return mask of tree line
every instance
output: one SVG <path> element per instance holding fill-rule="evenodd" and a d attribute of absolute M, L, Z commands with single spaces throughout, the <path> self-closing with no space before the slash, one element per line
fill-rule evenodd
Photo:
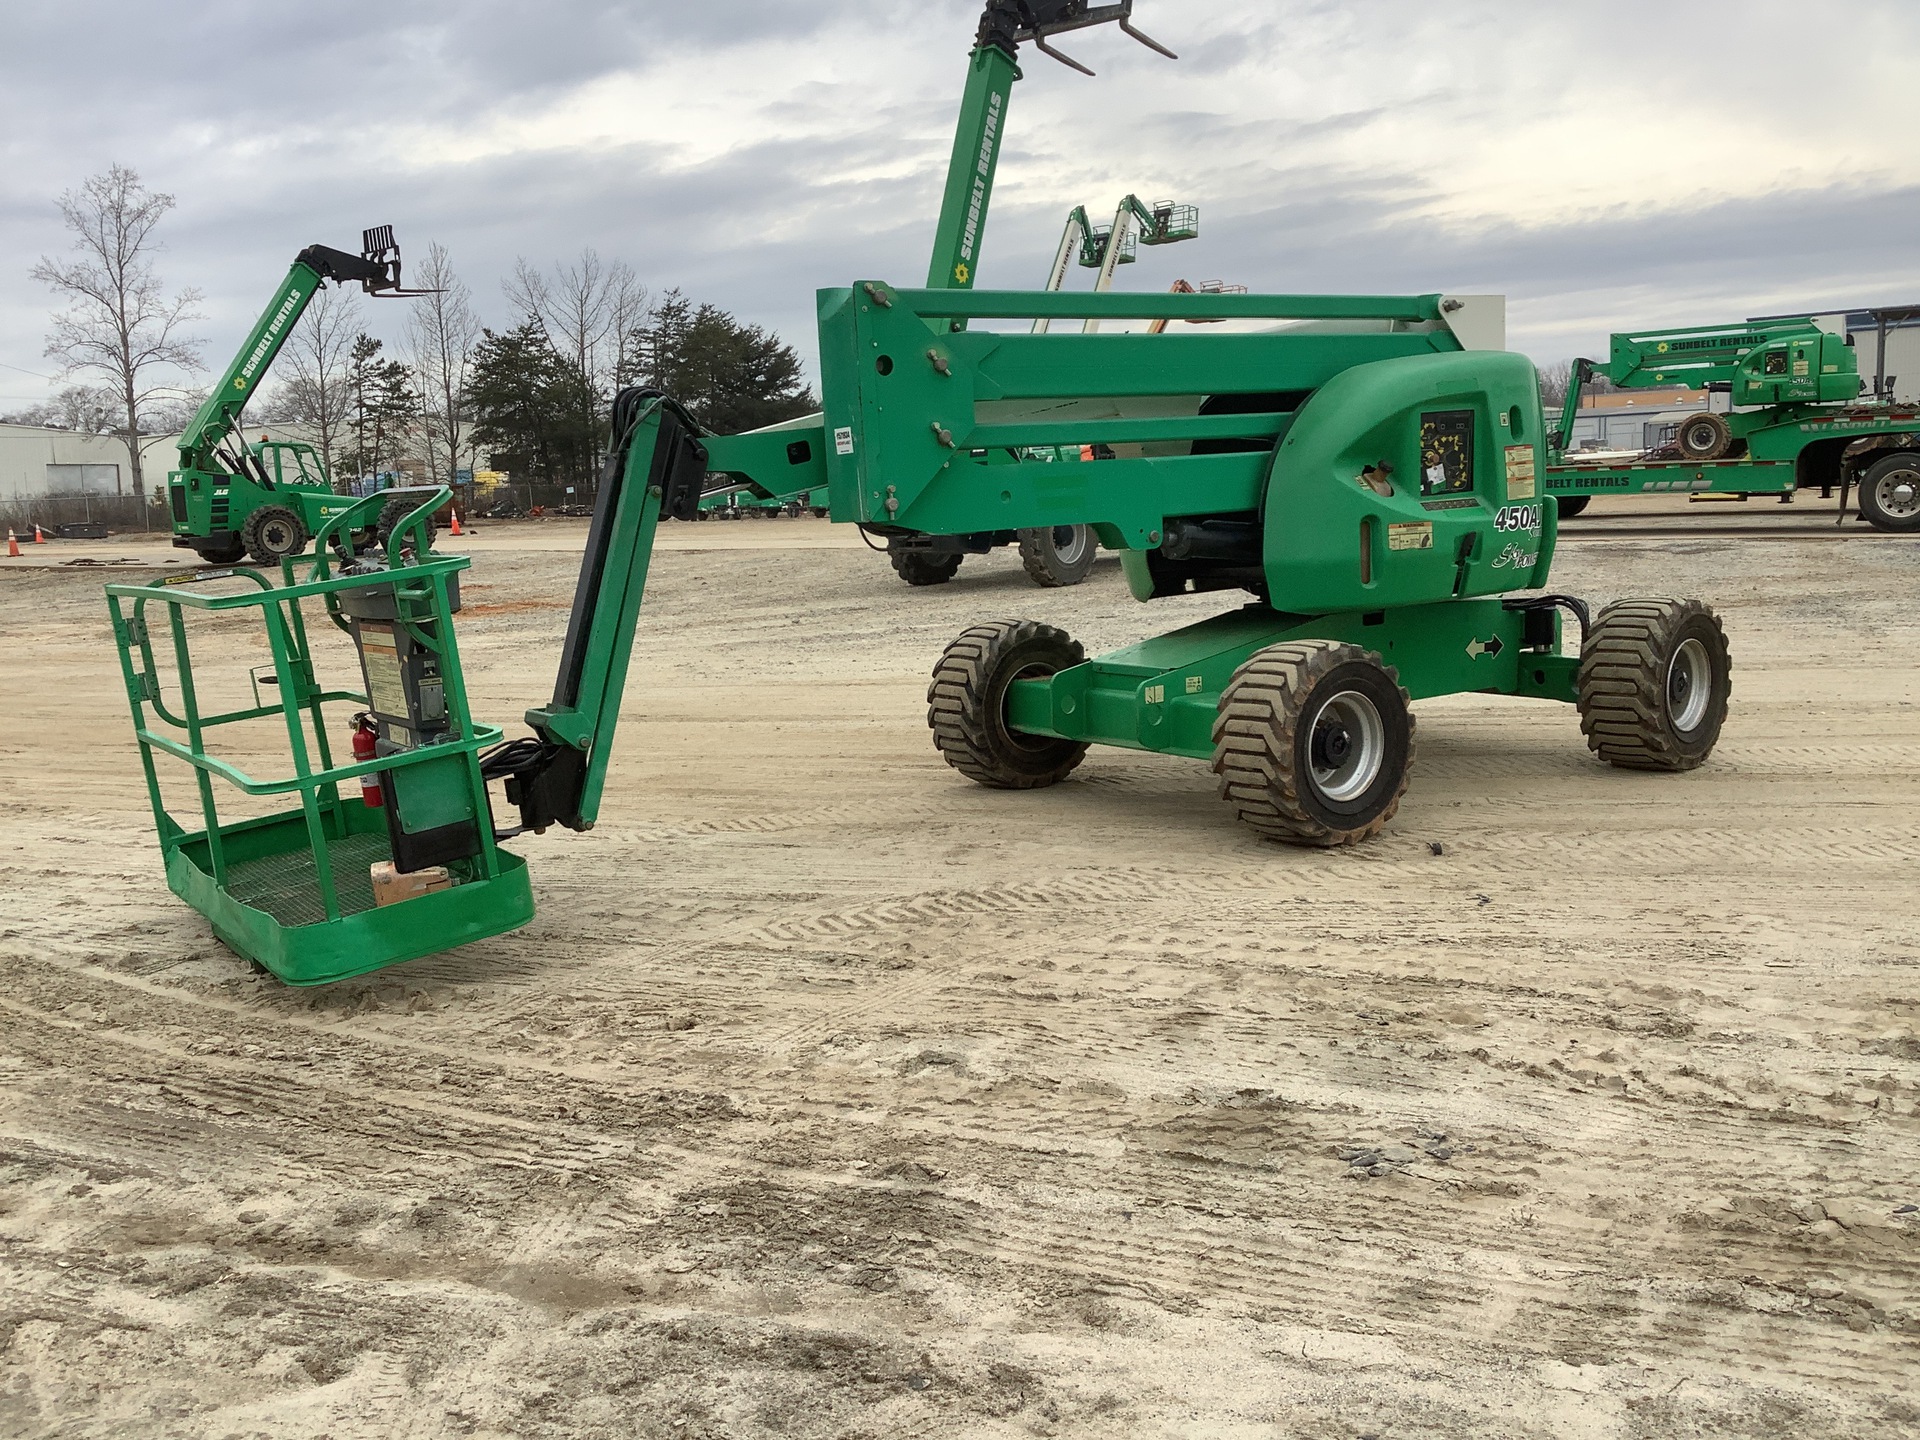
<path fill-rule="evenodd" d="M 674 394 L 709 431 L 732 434 L 816 410 L 797 352 L 772 332 L 670 288 L 656 298 L 623 261 L 605 261 L 591 247 L 544 270 L 521 258 L 501 288 L 516 321 L 497 330 L 482 324 L 470 289 L 444 246 L 433 242 L 407 282 L 428 292 L 411 300 L 401 340 L 392 350 L 365 329 L 360 291 L 336 286 L 317 292 L 246 417 L 248 430 L 294 423 L 310 434 L 337 482 L 412 466 L 441 481 L 464 469 L 493 468 L 539 483 L 591 487 L 606 448 L 612 396 L 626 385 L 645 384 Z M 204 341 L 188 333 L 204 297 L 193 289 L 169 293 L 155 271 L 156 229 L 176 198 L 148 189 L 134 171 L 117 164 L 56 202 L 74 242 L 65 260 L 43 259 L 31 272 L 63 303 L 50 324 L 45 352 L 70 383 L 45 403 L 1 418 L 117 437 L 127 444 L 133 492 L 145 494 L 140 439 L 182 430 L 207 396 L 192 380 L 205 371 Z"/>

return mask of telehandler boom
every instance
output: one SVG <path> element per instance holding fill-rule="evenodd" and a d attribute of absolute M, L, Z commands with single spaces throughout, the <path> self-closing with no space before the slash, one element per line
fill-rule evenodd
<path fill-rule="evenodd" d="M 1260 836 L 1313 847 L 1352 844 L 1380 833 L 1406 790 L 1414 747 L 1414 699 L 1482 692 L 1574 704 L 1591 748 L 1616 767 L 1672 771 L 1697 767 L 1713 750 L 1729 701 L 1728 647 L 1713 611 L 1694 599 L 1621 600 L 1592 617 L 1580 600 L 1545 592 L 1558 522 L 1536 487 L 1546 438 L 1534 368 L 1500 348 L 1498 298 L 1442 295 L 1076 294 L 971 290 L 957 273 L 969 252 L 957 240 L 937 269 L 949 283 L 910 290 L 872 279 L 818 292 L 824 420 L 739 436 L 704 436 L 669 396 L 623 391 L 551 701 L 526 713 L 531 734 L 513 742 L 471 720 L 453 628 L 464 557 L 433 555 L 426 519 L 445 492 L 416 492 L 379 558 L 353 559 L 347 538 L 379 496 L 328 520 L 302 574 L 211 571 L 172 585 L 109 585 L 116 637 L 171 884 L 235 948 L 295 984 L 326 981 L 514 928 L 533 913 L 524 861 L 503 842 L 556 824 L 585 831 L 597 818 L 658 517 L 693 515 L 709 475 L 816 473 L 837 521 L 945 534 L 1000 527 L 1090 525 L 1121 557 L 1135 598 L 1246 591 L 1242 605 L 1097 658 L 1043 622 L 1001 619 L 968 627 L 935 663 L 927 713 L 935 745 L 953 767 L 984 786 L 1019 791 L 1063 781 L 1096 742 L 1207 761 L 1230 808 Z M 203 710 L 189 651 L 189 612 L 253 612 L 268 631 L 271 695 L 231 711 Z M 989 0 L 962 113 L 1004 115 L 1018 44 L 1050 36 L 1049 15 L 1126 21 L 1130 7 Z M 260 781 L 207 748 L 213 728 L 272 716 L 287 727 L 291 773 Z M 300 610 L 316 600 L 355 644 L 362 687 L 323 688 Z M 1268 320 L 1256 334 L 1030 333 L 1041 320 Z M 192 831 L 168 814 L 155 774 L 160 755 L 192 766 L 202 825 Z M 298 808 L 238 822 L 219 817 L 214 780 L 254 793 L 298 795 Z M 322 711 L 353 706 L 354 758 L 336 763 Z M 1081 444 L 1113 447 L 1113 460 L 1064 464 L 1039 457 Z M 499 780 L 519 825 L 497 830 L 488 786 Z M 1579 654 L 1560 653 L 1565 614 L 1579 622 Z M 971 144 L 956 147 L 964 175 L 976 174 Z M 412 897 L 383 905 L 398 873 Z"/>

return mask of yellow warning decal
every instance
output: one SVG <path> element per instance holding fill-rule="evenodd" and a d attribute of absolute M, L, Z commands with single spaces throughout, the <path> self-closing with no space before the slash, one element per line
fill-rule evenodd
<path fill-rule="evenodd" d="M 1535 453 L 1531 444 L 1505 446 L 1506 497 L 1509 502 L 1531 499 L 1536 495 Z"/>

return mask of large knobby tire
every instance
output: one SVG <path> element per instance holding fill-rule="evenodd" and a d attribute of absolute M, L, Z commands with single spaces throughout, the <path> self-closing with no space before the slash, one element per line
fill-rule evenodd
<path fill-rule="evenodd" d="M 195 546 L 196 552 L 205 564 L 213 566 L 229 566 L 237 563 L 248 556 L 246 546 L 238 539 L 224 546 L 205 541 L 197 542 Z"/>
<path fill-rule="evenodd" d="M 1394 813 L 1407 785 L 1414 748 L 1414 722 L 1407 693 L 1379 655 L 1349 643 L 1308 639 L 1271 646 L 1255 653 L 1238 669 L 1221 697 L 1213 732 L 1213 770 L 1220 778 L 1220 793 L 1240 819 L 1266 838 L 1287 843 L 1330 847 L 1357 843 L 1377 835 Z"/>
<path fill-rule="evenodd" d="M 1890 532 L 1909 532 L 1920 529 L 1920 454 L 1901 452 L 1881 458 L 1865 471 L 1858 484 L 1858 502 L 1861 515 L 1877 529 Z"/>
<path fill-rule="evenodd" d="M 949 645 L 936 666 L 928 694 L 928 720 L 937 747 L 952 768 L 981 784 L 1000 789 L 1031 789 L 1055 784 L 1080 765 L 1089 744 L 1010 730 L 1006 722 L 1006 695 L 1014 679 L 1046 677 L 1084 662 L 1084 648 L 1059 629 L 1031 621 L 1001 621 L 972 626 Z"/>
<path fill-rule="evenodd" d="M 1685 416 L 1677 426 L 1674 443 L 1683 458 L 1693 461 L 1706 461 L 1718 459 L 1726 455 L 1732 444 L 1732 434 L 1726 418 L 1716 412 L 1703 411 Z"/>
<path fill-rule="evenodd" d="M 382 507 L 375 529 L 379 545 L 383 548 L 389 543 L 393 530 L 420 504 L 419 500 L 400 497 L 389 501 Z M 437 518 L 430 513 L 426 519 L 427 543 L 431 547 L 438 531 Z"/>
<path fill-rule="evenodd" d="M 921 587 L 945 583 L 953 578 L 965 557 L 960 553 L 943 553 L 920 549 L 901 548 L 889 541 L 887 553 L 892 566 L 901 579 L 911 586 Z"/>
<path fill-rule="evenodd" d="M 1025 572 L 1035 584 L 1044 588 L 1059 588 L 1079 584 L 1091 570 L 1098 548 L 1098 542 L 1091 527 L 1086 525 L 1062 525 L 1019 531 L 1019 551 Z"/>
<path fill-rule="evenodd" d="M 304 522 L 292 509 L 276 505 L 261 506 L 251 512 L 243 523 L 240 536 L 242 546 L 253 559 L 262 564 L 276 564 L 303 551 L 309 539 Z"/>
<path fill-rule="evenodd" d="M 1593 497 L 1589 495 L 1563 495 L 1555 497 L 1559 519 L 1567 519 L 1580 515 L 1590 506 Z"/>
<path fill-rule="evenodd" d="M 1629 769 L 1680 771 L 1699 766 L 1713 750 L 1727 713 L 1730 690 L 1730 654 L 1720 619 L 1702 601 L 1687 599 L 1627 599 L 1603 608 L 1586 638 L 1577 675 L 1577 705 L 1590 749 L 1610 764 Z"/>

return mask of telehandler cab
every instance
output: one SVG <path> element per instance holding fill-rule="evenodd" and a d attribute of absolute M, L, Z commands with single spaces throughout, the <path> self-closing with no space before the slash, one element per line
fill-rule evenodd
<path fill-rule="evenodd" d="M 551 702 L 525 714 L 531 735 L 511 741 L 471 720 L 453 629 L 464 557 L 433 554 L 424 520 L 446 492 L 417 492 L 379 557 L 355 559 L 346 540 L 380 496 L 326 520 L 312 556 L 282 564 L 282 579 L 217 569 L 167 585 L 109 585 L 116 637 L 171 884 L 232 947 L 294 983 L 320 983 L 514 928 L 533 913 L 525 864 L 504 842 L 555 824 L 585 831 L 596 821 L 658 517 L 692 517 L 711 476 L 811 474 L 839 521 L 931 533 L 1088 524 L 1121 556 L 1135 598 L 1247 591 L 1247 603 L 1096 659 L 1050 624 L 991 620 L 966 628 L 935 665 L 927 712 L 935 744 L 953 767 L 985 786 L 1023 790 L 1064 780 L 1094 741 L 1210 762 L 1229 807 L 1263 837 L 1321 847 L 1362 841 L 1383 829 L 1406 787 L 1414 748 L 1413 700 L 1468 691 L 1574 704 L 1591 748 L 1617 767 L 1673 771 L 1698 766 L 1713 749 L 1728 705 L 1729 656 L 1718 619 L 1695 599 L 1620 600 L 1591 618 L 1580 600 L 1545 592 L 1558 522 L 1537 486 L 1546 438 L 1533 365 L 1499 349 L 1502 307 L 1495 297 L 973 292 L 968 283 L 986 212 L 980 131 L 1004 126 L 1020 43 L 1130 17 L 1130 6 L 990 0 L 975 46 L 930 285 L 908 290 L 874 279 L 818 292 L 824 419 L 813 426 L 709 437 L 667 395 L 622 392 Z M 251 706 L 209 713 L 194 683 L 188 616 L 220 612 L 258 615 L 272 650 Z M 277 717 L 289 735 L 290 773 L 260 781 L 207 749 L 216 726 Z M 1260 333 L 1033 333 L 1035 320 L 1235 319 L 1275 322 Z M 314 601 L 354 641 L 358 686 L 322 682 L 301 612 Z M 155 773 L 161 755 L 191 766 L 201 823 L 192 831 L 168 814 Z M 298 799 L 298 807 L 248 820 L 222 820 L 214 783 Z M 327 707 L 352 709 L 356 757 L 336 761 Z M 416 897 L 384 905 L 369 873 L 382 864 L 410 879 Z M 1115 458 L 1067 464 L 1033 457 L 1079 445 L 1111 447 Z M 517 826 L 497 829 L 488 785 L 500 780 Z M 1560 654 L 1565 614 L 1579 622 L 1579 654 Z M 1005 453 L 1005 464 L 976 464 L 978 448 Z"/>

